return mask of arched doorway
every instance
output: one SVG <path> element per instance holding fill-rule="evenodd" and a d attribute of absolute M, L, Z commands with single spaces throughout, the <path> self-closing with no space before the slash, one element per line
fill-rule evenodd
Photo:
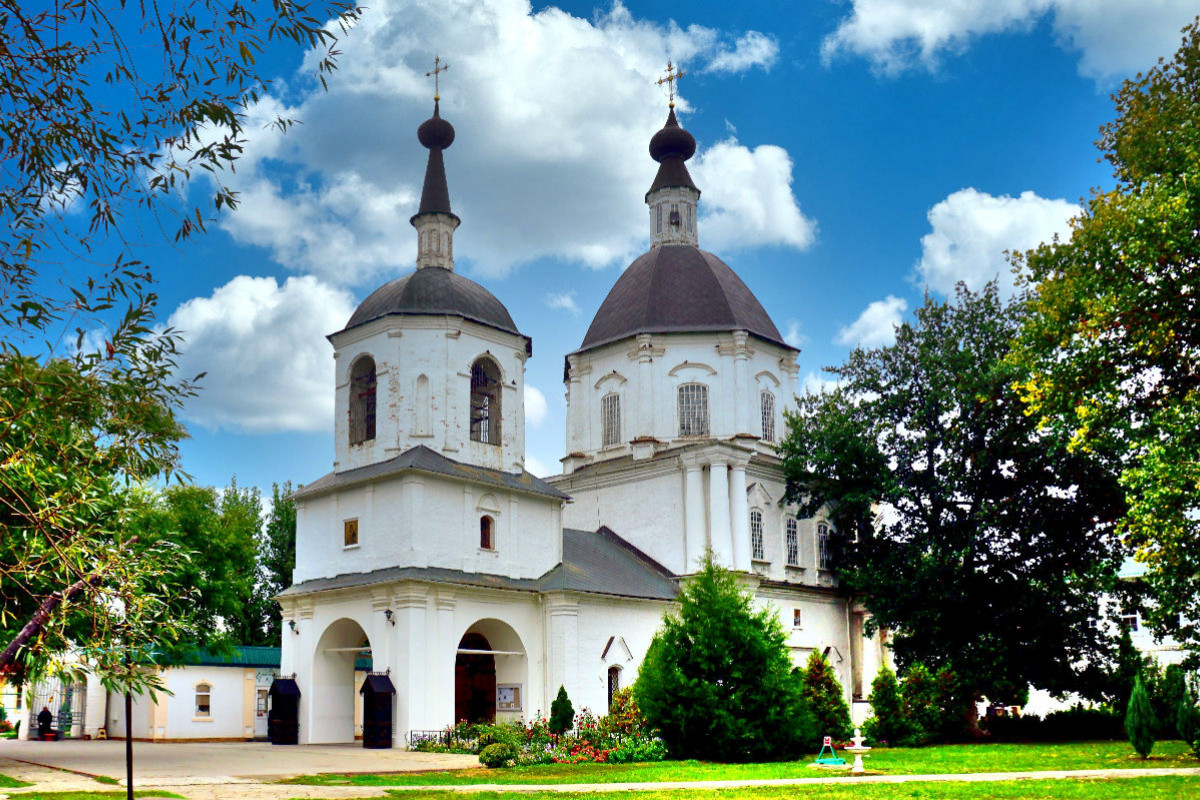
<path fill-rule="evenodd" d="M 496 619 L 485 619 L 477 622 L 467 630 L 459 641 L 455 662 L 455 721 L 479 722 L 496 720 L 498 711 L 502 716 L 509 713 L 519 716 L 523 711 L 527 670 L 525 649 L 518 635 L 508 624 Z"/>
<path fill-rule="evenodd" d="M 354 620 L 342 618 L 329 625 L 319 639 L 314 656 L 312 690 L 304 700 L 311 704 L 311 728 L 308 741 L 312 743 L 352 743 L 355 739 L 357 710 L 362 704 L 357 692 L 356 669 L 361 672 L 371 670 L 370 641 L 362 627 Z"/>

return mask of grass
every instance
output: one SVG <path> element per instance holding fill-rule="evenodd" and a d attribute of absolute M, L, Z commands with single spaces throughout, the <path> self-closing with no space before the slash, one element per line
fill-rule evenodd
<path fill-rule="evenodd" d="M 6 775 L 0 774 L 0 788 L 18 788 L 30 786 L 34 784 L 24 782 Z"/>
<path fill-rule="evenodd" d="M 986 783 L 966 782 L 766 787 L 722 790 L 666 790 L 639 792 L 633 796 L 638 800 L 787 800 L 807 795 L 826 800 L 1008 800 L 1176 800 L 1200 795 L 1200 776 L 1169 776 L 1144 778 L 1097 780 L 1075 779 Z M 578 800 L 597 797 L 593 794 L 537 792 L 533 793 L 487 792 L 470 795 L 471 800 Z M 445 791 L 419 791 L 393 790 L 388 794 L 404 800 L 452 800 L 463 795 Z"/>
<path fill-rule="evenodd" d="M 118 779 L 103 775 L 92 775 L 93 779 L 101 784 L 112 785 L 118 785 L 119 781 Z"/>
<path fill-rule="evenodd" d="M 1139 759 L 1126 742 L 1115 742 L 1090 742 L 1040 745 L 1024 744 L 949 745 L 920 748 L 886 748 L 874 750 L 864 758 L 866 769 L 891 774 L 953 774 L 991 772 L 1161 767 L 1200 767 L 1182 741 L 1157 742 L 1152 759 Z M 605 783 L 762 779 L 826 776 L 836 774 L 808 769 L 808 758 L 797 762 L 738 764 L 680 761 L 618 765 L 604 764 L 555 765 L 520 767 L 501 770 L 476 769 L 380 774 L 323 774 L 286 779 L 284 783 L 314 785 L 402 786 L 408 785 Z"/>
<path fill-rule="evenodd" d="M 122 789 L 121 791 L 76 791 L 23 793 L 19 795 L 15 795 L 13 800 L 66 800 L 124 800 L 128 794 Z M 183 796 L 165 791 L 155 790 L 134 791 L 135 797 L 164 798 L 177 798 L 183 800 Z"/>

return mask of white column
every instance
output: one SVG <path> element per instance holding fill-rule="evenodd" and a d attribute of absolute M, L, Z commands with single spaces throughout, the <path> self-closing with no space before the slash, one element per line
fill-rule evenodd
<path fill-rule="evenodd" d="M 424 729 L 425 705 L 427 686 L 424 657 L 426 625 L 426 593 L 424 589 L 411 589 L 397 595 L 395 599 L 395 617 L 397 621 L 395 637 L 397 651 L 392 661 L 396 668 L 393 672 L 393 683 L 397 691 L 397 696 L 393 719 L 395 742 L 403 742 L 408 731 L 414 729 Z"/>
<path fill-rule="evenodd" d="M 100 729 L 106 727 L 107 722 L 105 718 L 107 707 L 107 690 L 96 675 L 89 673 L 86 678 L 86 689 L 85 696 L 82 700 L 84 705 L 85 733 L 94 739 Z"/>
<path fill-rule="evenodd" d="M 294 633 L 285 622 L 281 637 L 289 637 L 293 650 L 291 668 L 301 694 L 299 704 L 300 727 L 298 740 L 300 744 L 307 744 L 314 740 L 314 729 L 320 708 L 319 703 L 330 703 L 329 698 L 318 698 L 315 690 L 313 668 L 318 635 L 314 627 L 313 610 L 310 606 L 297 608 L 294 618 L 297 624 Z"/>
<path fill-rule="evenodd" d="M 714 560 L 725 567 L 733 566 L 733 551 L 730 521 L 728 470 L 726 463 L 714 462 L 709 466 L 710 474 L 709 499 L 710 503 L 709 516 L 710 545 L 712 549 Z"/>
<path fill-rule="evenodd" d="M 730 468 L 729 483 L 729 494 L 732 540 L 733 568 L 739 570 L 748 572 L 751 568 L 751 548 L 749 524 L 745 465 L 735 464 Z"/>
<path fill-rule="evenodd" d="M 431 729 L 437 729 L 454 724 L 455 696 L 455 664 L 459 638 L 455 629 L 455 598 L 452 592 L 438 590 L 436 601 L 437 636 L 430 638 L 428 644 L 432 659 L 429 663 L 430 690 L 426 709 Z"/>
<path fill-rule="evenodd" d="M 697 462 L 685 464 L 685 521 L 686 541 L 685 554 L 686 562 L 682 571 L 686 574 L 696 570 L 698 561 L 703 555 L 706 545 L 705 512 L 703 500 L 702 466 Z"/>
<path fill-rule="evenodd" d="M 559 686 L 566 687 L 568 694 L 578 697 L 578 606 L 573 598 L 558 596 L 548 600 L 548 611 L 550 618 L 550 657 L 551 664 L 550 697 L 556 696 Z"/>
<path fill-rule="evenodd" d="M 757 430 L 750 412 L 756 406 L 753 388 L 749 373 L 749 360 L 748 335 L 746 331 L 735 331 L 733 334 L 734 340 L 734 407 L 733 434 L 745 433 L 750 434 Z"/>
<path fill-rule="evenodd" d="M 651 367 L 653 358 L 651 339 L 648 334 L 639 334 L 636 339 L 638 346 L 637 369 L 636 406 L 631 420 L 634 424 L 629 439 L 655 436 L 653 420 L 654 420 L 653 398 L 651 393 L 653 378 Z M 634 392 L 629 392 L 628 395 L 633 396 Z M 672 434 L 668 434 L 668 438 L 672 438 Z"/>

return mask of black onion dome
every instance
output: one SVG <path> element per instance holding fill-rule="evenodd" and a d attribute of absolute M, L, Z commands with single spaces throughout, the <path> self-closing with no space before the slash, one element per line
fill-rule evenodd
<path fill-rule="evenodd" d="M 455 134 L 453 126 L 447 121 L 440 117 L 439 108 L 439 102 L 435 100 L 435 109 L 432 117 L 420 125 L 418 129 L 418 138 L 421 144 L 428 149 L 439 148 L 444 149 L 449 147 L 454 142 Z"/>
<path fill-rule="evenodd" d="M 788 348 L 775 325 L 752 292 L 730 267 L 713 254 L 692 245 L 662 245 L 640 256 L 625 270 L 601 305 L 584 338 L 580 351 L 644 333 L 727 331 L 742 330 L 765 340 Z"/>
<path fill-rule="evenodd" d="M 687 160 L 694 155 L 696 148 L 696 143 L 693 136 L 679 125 L 673 108 L 671 108 L 667 121 L 664 126 L 652 138 L 649 145 L 650 156 L 657 162 L 661 162 L 667 157 L 677 157 Z"/>
<path fill-rule="evenodd" d="M 376 290 L 361 303 L 345 327 L 349 329 L 388 315 L 449 315 L 458 316 L 505 332 L 520 335 L 510 314 L 504 305 L 486 289 L 473 281 L 447 269 L 425 268 L 391 281 Z"/>

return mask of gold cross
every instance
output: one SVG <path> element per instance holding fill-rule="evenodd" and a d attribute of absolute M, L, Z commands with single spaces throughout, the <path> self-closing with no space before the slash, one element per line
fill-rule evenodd
<path fill-rule="evenodd" d="M 667 70 L 667 75 L 656 81 L 657 85 L 667 84 L 669 91 L 669 108 L 674 108 L 674 102 L 675 82 L 686 74 L 682 69 L 677 67 L 669 60 Z"/>
<path fill-rule="evenodd" d="M 440 100 L 439 91 L 439 73 L 446 71 L 449 67 L 449 64 L 441 65 L 440 56 L 435 56 L 435 68 L 432 70 L 425 73 L 425 77 L 434 77 L 435 81 L 435 101 Z"/>

